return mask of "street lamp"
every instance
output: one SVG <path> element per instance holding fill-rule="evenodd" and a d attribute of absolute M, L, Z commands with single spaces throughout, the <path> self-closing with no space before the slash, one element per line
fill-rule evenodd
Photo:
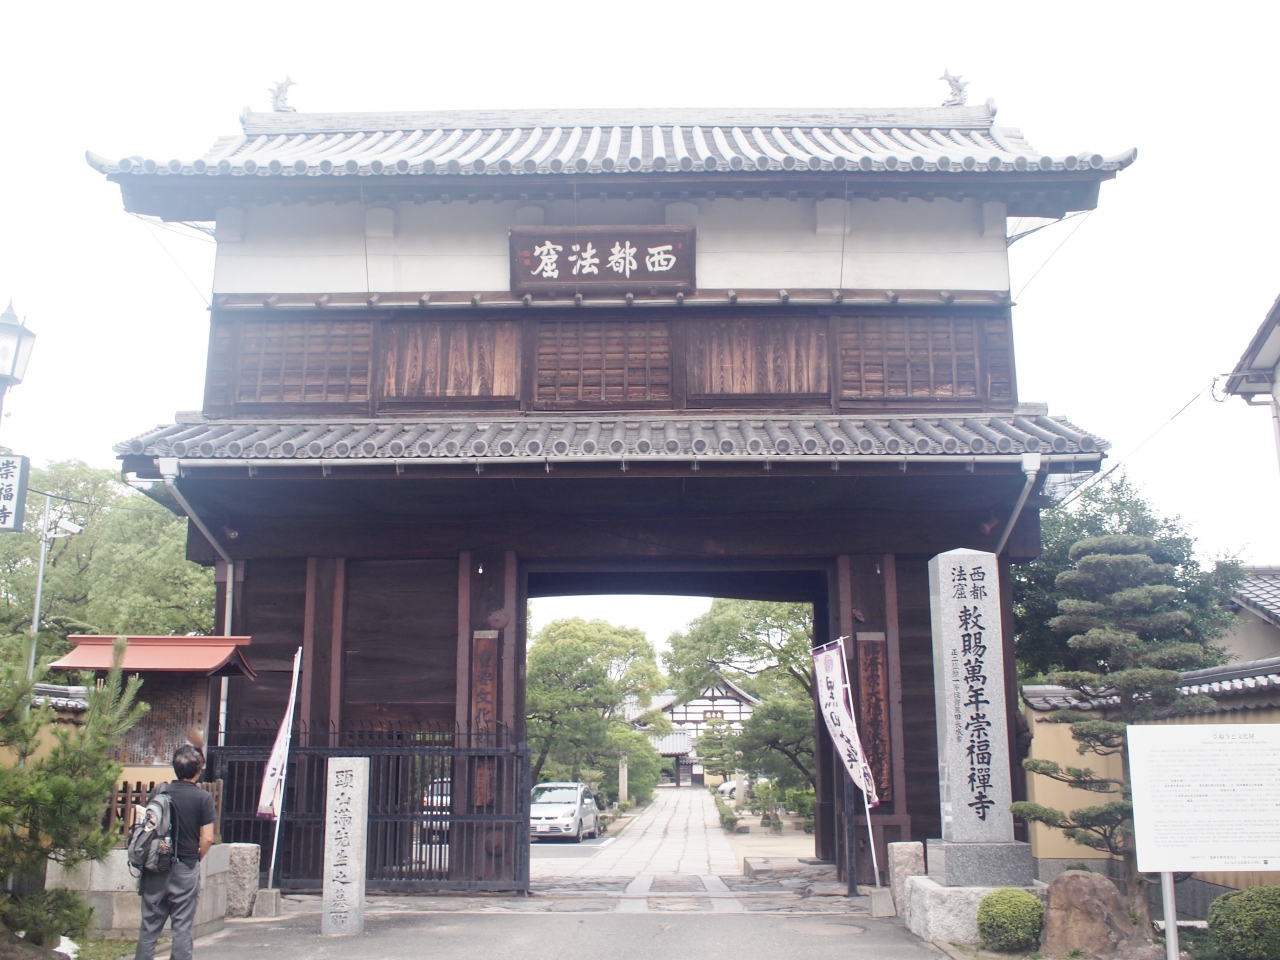
<path fill-rule="evenodd" d="M 24 378 L 36 335 L 25 327 L 25 322 L 19 322 L 11 300 L 8 307 L 0 317 L 0 415 L 2 415 L 4 397 L 10 387 L 21 382 Z"/>

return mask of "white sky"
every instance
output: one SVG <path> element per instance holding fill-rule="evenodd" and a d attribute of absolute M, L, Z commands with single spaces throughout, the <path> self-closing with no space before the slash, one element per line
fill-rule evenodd
<path fill-rule="evenodd" d="M 240 108 L 268 109 L 268 83 L 292 75 L 291 102 L 304 111 L 494 107 L 665 106 L 928 106 L 942 103 L 944 67 L 968 79 L 970 103 L 996 98 L 1002 124 L 1020 127 L 1042 153 L 1140 149 L 1139 162 L 1103 186 L 1100 209 L 1043 265 L 1078 221 L 1046 230 L 1012 247 L 1015 294 L 1044 265 L 1014 310 L 1020 394 L 1113 440 L 1113 457 L 1126 457 L 1216 374 L 1230 370 L 1280 289 L 1275 157 L 1280 156 L 1273 40 L 1280 15 L 1266 3 L 1109 4 L 1105 8 L 1019 3 L 638 4 L 457 3 L 291 4 L 259 2 L 126 10 L 108 5 L 6 4 L 0 7 L 0 298 L 12 297 L 39 336 L 26 382 L 8 394 L 0 441 L 39 462 L 72 457 L 111 467 L 111 444 L 201 404 L 213 245 L 147 226 L 122 212 L 119 190 L 85 165 L 83 152 L 191 159 L 238 126 Z M 1203 397 L 1126 463 L 1161 510 L 1184 515 L 1208 555 L 1229 550 L 1252 562 L 1280 562 L 1280 479 L 1267 411 Z M 644 624 L 644 604 L 625 614 Z"/>
<path fill-rule="evenodd" d="M 531 615 L 528 634 L 531 639 L 538 630 L 555 620 L 579 616 L 586 620 L 601 619 L 618 626 L 641 628 L 660 654 L 668 649 L 667 639 L 675 631 L 683 631 L 691 620 L 707 611 L 711 604 L 710 598 L 674 596 L 618 595 L 539 598 L 531 601 Z"/>

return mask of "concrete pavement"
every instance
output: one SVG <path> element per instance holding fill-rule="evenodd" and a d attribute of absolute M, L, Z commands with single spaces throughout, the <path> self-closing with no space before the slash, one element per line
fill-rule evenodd
<path fill-rule="evenodd" d="M 585 914 L 547 911 L 502 915 L 420 913 L 404 908 L 391 913 L 369 912 L 364 935 L 345 938 L 321 938 L 318 913 L 300 914 L 276 921 L 231 921 L 223 932 L 196 942 L 196 955 L 202 960 L 244 960 L 248 957 L 270 957 L 274 960 L 547 960 L 589 956 L 593 960 L 631 960 L 643 956 L 695 956 L 703 960 L 742 960 L 742 956 L 765 956 L 777 960 L 806 960 L 818 954 L 838 955 L 845 960 L 943 960 L 942 951 L 911 936 L 900 922 L 827 916 L 805 918 L 722 914 L 684 915 L 678 912 L 637 915 L 614 913 Z"/>
<path fill-rule="evenodd" d="M 568 862 L 564 859 L 538 858 L 531 861 L 531 874 L 534 880 L 545 877 L 635 877 L 668 874 L 707 876 L 735 875 L 741 873 L 741 863 L 732 851 L 728 838 L 720 825 L 714 801 L 707 790 L 694 788 L 657 789 L 653 802 L 633 820 L 616 841 L 603 847 L 588 859 Z"/>
<path fill-rule="evenodd" d="M 532 895 L 370 895 L 366 901 L 366 932 L 355 938 L 321 938 L 319 896 L 283 897 L 284 916 L 274 919 L 232 920 L 222 932 L 197 942 L 200 960 L 237 960 L 268 955 L 274 960 L 471 960 L 563 960 L 575 950 L 596 960 L 627 960 L 656 950 L 697 956 L 705 960 L 741 960 L 744 952 L 784 960 L 799 960 L 823 951 L 854 960 L 936 960 L 944 954 L 910 935 L 901 920 L 871 919 L 866 897 L 810 895 L 809 885 L 834 880 L 834 867 L 799 865 L 776 876 L 745 877 L 708 791 L 690 788 L 658 790 L 653 803 L 620 834 L 596 844 L 536 844 L 532 867 Z"/>

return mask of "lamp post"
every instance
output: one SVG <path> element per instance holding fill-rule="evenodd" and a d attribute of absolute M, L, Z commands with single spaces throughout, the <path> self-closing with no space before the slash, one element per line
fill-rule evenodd
<path fill-rule="evenodd" d="M 11 300 L 8 307 L 0 317 L 0 416 L 2 416 L 4 397 L 10 387 L 21 382 L 24 378 L 36 336 L 34 332 L 26 328 L 24 322 L 19 322 Z"/>

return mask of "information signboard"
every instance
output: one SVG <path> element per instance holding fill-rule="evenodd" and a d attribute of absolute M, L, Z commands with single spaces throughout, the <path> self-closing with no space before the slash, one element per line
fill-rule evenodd
<path fill-rule="evenodd" d="M 1143 872 L 1224 871 L 1280 871 L 1280 724 L 1198 724 L 1194 725 L 1139 725 L 1127 727 L 1133 797 L 1138 869 Z"/>

